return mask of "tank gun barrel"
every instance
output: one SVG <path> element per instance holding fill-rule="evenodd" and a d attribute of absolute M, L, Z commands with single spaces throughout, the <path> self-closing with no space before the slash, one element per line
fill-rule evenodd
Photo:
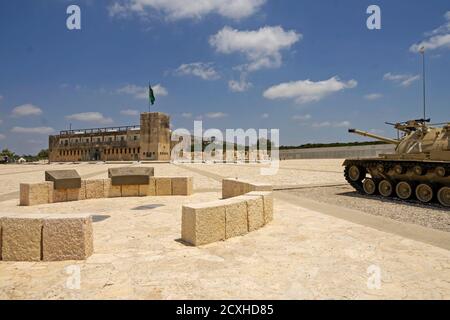
<path fill-rule="evenodd" d="M 400 141 L 384 137 L 378 135 L 363 131 L 355 129 L 349 129 L 349 133 L 352 133 L 367 137 L 368 137 L 385 142 L 391 144 L 399 145 Z"/>

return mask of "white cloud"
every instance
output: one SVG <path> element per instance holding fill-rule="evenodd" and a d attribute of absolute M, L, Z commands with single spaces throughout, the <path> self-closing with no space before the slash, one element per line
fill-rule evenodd
<path fill-rule="evenodd" d="M 137 116 L 139 115 L 139 111 L 138 110 L 130 109 L 124 109 L 126 110 L 121 110 L 120 113 L 121 115 L 130 116 Z"/>
<path fill-rule="evenodd" d="M 109 15 L 122 17 L 134 14 L 145 16 L 151 13 L 151 11 L 156 11 L 164 15 L 170 20 L 174 20 L 190 18 L 199 19 L 210 14 L 217 14 L 227 18 L 236 19 L 240 19 L 248 17 L 256 13 L 267 0 L 198 0 L 194 1 L 178 0 L 118 0 L 108 7 Z"/>
<path fill-rule="evenodd" d="M 263 96 L 268 99 L 294 99 L 298 104 L 302 104 L 312 102 L 316 102 L 331 94 L 347 89 L 355 88 L 358 82 L 354 80 L 350 80 L 346 82 L 340 80 L 339 77 L 335 76 L 327 80 L 315 82 L 308 80 L 304 80 L 284 83 L 271 87 L 264 92 Z"/>
<path fill-rule="evenodd" d="M 242 31 L 226 26 L 216 34 L 210 37 L 209 44 L 214 47 L 218 53 L 228 54 L 239 53 L 244 54 L 249 63 L 242 67 L 248 71 L 254 71 L 266 68 L 276 68 L 281 66 L 282 60 L 281 51 L 289 48 L 301 39 L 302 35 L 293 30 L 286 31 L 280 26 L 271 27 L 267 26 L 254 31 Z"/>
<path fill-rule="evenodd" d="M 385 80 L 391 81 L 399 84 L 404 87 L 408 87 L 415 81 L 419 80 L 421 76 L 417 75 L 405 74 L 393 74 L 389 72 L 384 75 L 383 78 Z"/>
<path fill-rule="evenodd" d="M 235 92 L 244 92 L 248 90 L 253 86 L 252 83 L 251 83 L 246 80 L 246 77 L 241 75 L 241 77 L 239 81 L 234 80 L 230 80 L 228 83 L 228 88 L 229 86 L 230 91 Z"/>
<path fill-rule="evenodd" d="M 323 122 L 317 123 L 313 123 L 312 126 L 314 128 L 320 128 L 331 127 L 340 128 L 344 127 L 348 127 L 352 124 L 348 121 L 336 122 L 325 121 Z"/>
<path fill-rule="evenodd" d="M 3 97 L 4 96 L 0 95 L 0 101 L 4 100 L 3 99 Z"/>
<path fill-rule="evenodd" d="M 33 116 L 41 115 L 42 114 L 42 110 L 38 107 L 32 104 L 26 104 L 15 107 L 12 111 L 12 116 L 14 117 Z"/>
<path fill-rule="evenodd" d="M 265 113 L 261 115 L 261 118 L 266 119 L 270 118 L 269 117 L 269 114 L 267 113 Z"/>
<path fill-rule="evenodd" d="M 17 133 L 34 134 L 38 134 L 47 135 L 53 133 L 55 130 L 53 128 L 49 127 L 13 127 L 10 132 Z"/>
<path fill-rule="evenodd" d="M 206 117 L 212 119 L 216 119 L 223 118 L 229 116 L 225 113 L 221 112 L 210 112 L 205 115 Z"/>
<path fill-rule="evenodd" d="M 309 120 L 313 117 L 309 114 L 305 114 L 307 115 L 295 115 L 290 118 L 295 121 L 301 121 L 299 122 Z"/>
<path fill-rule="evenodd" d="M 203 79 L 204 80 L 216 80 L 220 78 L 220 76 L 216 70 L 215 69 L 212 63 L 208 63 L 196 62 L 197 63 L 182 64 L 175 72 L 176 74 L 181 75 L 191 75 L 199 77 Z"/>
<path fill-rule="evenodd" d="M 426 39 L 420 42 L 421 43 L 414 44 L 410 47 L 410 51 L 417 53 L 423 47 L 428 51 L 437 49 L 442 48 L 450 48 L 450 10 L 444 16 L 447 22 L 430 32 L 425 33 Z"/>
<path fill-rule="evenodd" d="M 375 100 L 379 99 L 383 97 L 383 95 L 378 93 L 371 93 L 373 94 L 368 94 L 363 97 L 367 100 Z"/>
<path fill-rule="evenodd" d="M 6 136 L 4 134 L 0 134 L 0 140 L 2 140 L 6 139 Z"/>
<path fill-rule="evenodd" d="M 143 99 L 148 100 L 149 98 L 149 91 L 148 87 L 142 87 L 134 85 L 127 85 L 117 90 L 117 93 L 130 95 L 137 99 Z M 166 88 L 165 88 L 159 84 L 152 86 L 156 99 L 160 96 L 167 96 L 168 92 Z"/>
<path fill-rule="evenodd" d="M 114 122 L 112 118 L 108 118 L 106 117 L 102 114 L 98 112 L 84 112 L 86 113 L 82 113 L 74 114 L 66 116 L 66 119 L 84 122 L 94 122 L 102 124 L 110 124 Z"/>
<path fill-rule="evenodd" d="M 192 116 L 192 113 L 183 113 L 180 115 L 184 118 L 188 119 L 192 118 L 193 114 Z"/>

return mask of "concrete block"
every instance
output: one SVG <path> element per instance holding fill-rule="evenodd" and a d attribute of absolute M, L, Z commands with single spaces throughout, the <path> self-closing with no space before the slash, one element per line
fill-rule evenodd
<path fill-rule="evenodd" d="M 111 179 L 105 179 L 103 180 L 104 186 L 104 193 L 105 197 L 109 198 L 120 197 L 122 196 L 121 186 L 113 186 L 111 182 Z"/>
<path fill-rule="evenodd" d="M 51 171 L 45 171 L 45 180 L 54 182 L 54 189 L 60 190 L 65 189 L 77 189 L 81 187 L 81 178 L 76 170 L 53 170 Z"/>
<path fill-rule="evenodd" d="M 135 197 L 139 196 L 139 185 L 123 185 L 121 186 L 122 190 L 122 197 Z"/>
<path fill-rule="evenodd" d="M 20 206 L 30 206 L 51 203 L 53 199 L 53 182 L 42 182 L 44 183 L 26 184 L 20 184 Z M 49 197 L 52 196 L 52 198 Z"/>
<path fill-rule="evenodd" d="M 262 192 L 256 191 L 258 192 L 251 192 L 246 195 L 251 196 L 261 196 L 263 199 L 264 221 L 266 225 L 272 221 L 273 221 L 274 201 L 273 192 Z"/>
<path fill-rule="evenodd" d="M 43 261 L 86 260 L 93 252 L 93 233 L 92 220 L 89 214 L 60 214 L 56 215 L 51 215 L 46 218 L 43 223 Z"/>
<path fill-rule="evenodd" d="M 244 199 L 247 204 L 248 228 L 249 232 L 257 230 L 265 225 L 264 206 L 263 197 L 260 195 L 247 195 L 249 194 L 241 196 L 235 198 L 238 199 Z"/>
<path fill-rule="evenodd" d="M 193 194 L 193 178 L 191 177 L 174 177 L 171 182 L 172 184 L 172 195 L 177 196 L 188 196 Z"/>
<path fill-rule="evenodd" d="M 53 192 L 53 203 L 64 202 L 69 201 L 67 200 L 68 198 L 67 193 L 67 189 L 54 189 Z"/>
<path fill-rule="evenodd" d="M 86 184 L 85 180 L 82 180 L 81 183 L 81 187 L 76 189 L 67 189 L 67 201 L 74 201 L 85 200 L 86 198 Z"/>
<path fill-rule="evenodd" d="M 24 214 L 17 216 L 5 217 L 1 218 L 2 230 L 2 257 L 3 261 L 41 261 L 42 248 L 41 245 L 42 237 L 43 221 L 46 216 L 39 214 Z"/>
<path fill-rule="evenodd" d="M 212 203 L 183 206 L 182 211 L 182 240 L 195 246 L 197 246 L 225 240 L 225 206 L 223 206 L 221 202 L 212 202 Z"/>
<path fill-rule="evenodd" d="M 155 181 L 156 183 L 156 195 L 159 196 L 168 196 L 172 195 L 172 191 L 171 180 L 173 179 L 166 177 L 157 177 Z"/>
<path fill-rule="evenodd" d="M 233 199 L 223 200 L 221 204 L 225 206 L 226 224 L 225 228 L 226 232 L 226 239 L 239 236 L 245 235 L 248 231 L 247 204 L 245 200 Z"/>
<path fill-rule="evenodd" d="M 102 179 L 98 180 L 85 180 L 86 184 L 86 199 L 96 199 L 103 198 L 105 197 L 104 188 L 104 181 L 105 180 Z"/>

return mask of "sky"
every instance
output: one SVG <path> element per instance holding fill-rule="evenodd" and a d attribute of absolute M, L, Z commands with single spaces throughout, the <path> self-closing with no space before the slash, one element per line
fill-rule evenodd
<path fill-rule="evenodd" d="M 48 135 L 67 129 L 104 127 L 139 124 L 139 113 L 148 110 L 148 82 L 153 86 L 157 100 L 152 110 L 171 114 L 173 129 L 182 128 L 193 130 L 193 120 L 203 120 L 203 129 L 280 129 L 280 144 L 285 145 L 353 141 L 362 140 L 346 132 L 351 126 L 387 136 L 395 136 L 395 131 L 384 123 L 420 118 L 422 114 L 422 59 L 418 49 L 422 44 L 426 49 L 427 79 L 427 115 L 435 122 L 450 121 L 450 2 L 446 0 L 421 1 L 415 0 L 378 1 L 352 0 L 194 0 L 71 0 L 16 0 L 0 2 L 0 149 L 9 148 L 20 154 L 33 154 L 48 146 Z M 68 30 L 66 23 L 68 6 L 77 4 L 81 11 L 81 30 Z M 381 29 L 368 30 L 366 22 L 370 15 L 366 11 L 371 4 L 379 6 L 381 13 Z"/>

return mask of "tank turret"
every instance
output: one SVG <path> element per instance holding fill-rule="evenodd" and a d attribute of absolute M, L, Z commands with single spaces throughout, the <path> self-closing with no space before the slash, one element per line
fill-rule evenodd
<path fill-rule="evenodd" d="M 357 191 L 369 195 L 379 194 L 385 197 L 396 196 L 403 200 L 409 200 L 415 198 L 424 203 L 432 202 L 436 199 L 443 206 L 450 207 L 450 122 L 445 124 L 440 127 L 428 125 L 429 120 L 419 119 L 393 124 L 395 129 L 403 133 L 401 138 L 397 139 L 388 138 L 356 129 L 350 129 L 349 132 L 364 136 L 395 145 L 395 152 L 391 154 L 381 154 L 378 158 L 360 159 L 348 159 L 344 162 L 346 179 Z"/>

